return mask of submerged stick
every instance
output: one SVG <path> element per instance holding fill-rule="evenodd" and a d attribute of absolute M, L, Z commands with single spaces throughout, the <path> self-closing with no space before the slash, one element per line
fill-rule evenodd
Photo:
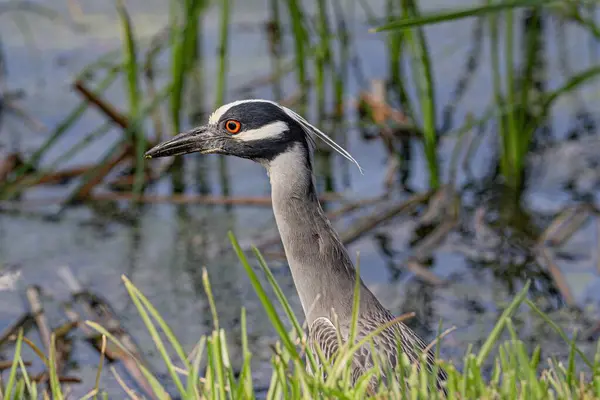
<path fill-rule="evenodd" d="M 563 210 L 550 224 L 546 230 L 541 234 L 538 240 L 538 245 L 541 246 L 547 245 L 551 247 L 555 247 L 559 246 L 569 239 L 583 224 L 590 215 L 589 205 L 585 204 L 580 204 Z"/>
<path fill-rule="evenodd" d="M 135 184 L 135 176 L 131 175 L 126 175 L 118 177 L 113 180 L 108 182 L 109 187 L 114 190 L 132 190 Z M 155 177 L 148 171 L 144 171 L 143 180 L 142 180 L 144 184 L 151 183 Z M 139 196 L 136 200 L 137 201 L 139 200 Z"/>
<path fill-rule="evenodd" d="M 419 204 L 426 202 L 433 194 L 432 190 L 422 194 L 417 194 L 405 201 L 390 207 L 386 210 L 382 212 L 377 211 L 371 214 L 361 218 L 350 228 L 346 231 L 340 234 L 340 238 L 346 247 L 382 223 L 396 216 L 401 213 L 406 212 Z M 264 256 L 273 259 L 286 260 L 285 253 L 281 251 L 262 251 Z M 276 244 L 276 239 L 274 238 L 262 244 L 263 248 L 267 245 Z"/>
<path fill-rule="evenodd" d="M 271 197 L 230 197 L 203 195 L 190 195 L 184 194 L 162 195 L 142 195 L 136 198 L 134 193 L 128 192 L 121 193 L 109 191 L 104 193 L 93 193 L 88 196 L 88 199 L 99 202 L 104 201 L 130 201 L 134 200 L 141 203 L 164 204 L 193 204 L 216 205 L 223 205 L 227 204 L 241 206 L 248 206 L 271 207 Z M 18 202 L 0 201 L 0 207 L 4 207 L 7 209 L 14 205 L 19 205 L 13 209 L 21 211 L 31 207 L 39 207 L 53 205 L 63 203 L 65 200 L 64 196 L 59 197 L 51 197 Z M 334 202 L 340 200 L 340 195 L 336 193 L 323 194 L 319 199 L 323 202 Z"/>
<path fill-rule="evenodd" d="M 108 117 L 123 129 L 129 129 L 129 121 L 125 116 L 109 103 L 104 100 L 99 96 L 94 93 L 89 89 L 86 86 L 82 80 L 76 80 L 73 85 L 74 89 L 80 93 L 86 100 L 97 107 L 102 113 Z"/>
<path fill-rule="evenodd" d="M 365 199 L 358 200 L 344 205 L 339 208 L 326 213 L 328 219 L 333 220 L 340 218 L 362 207 L 373 205 L 386 199 L 388 195 L 387 193 L 383 195 Z M 264 252 L 268 248 L 277 244 L 281 244 L 281 240 L 278 232 L 276 232 L 272 235 L 261 240 L 260 243 L 254 245 L 260 252 Z"/>
<path fill-rule="evenodd" d="M 83 200 L 89 197 L 93 189 L 102 182 L 105 177 L 119 164 L 131 155 L 132 151 L 131 146 L 126 145 L 121 147 L 120 150 L 107 162 L 99 167 L 94 176 L 93 176 L 73 194 L 67 203 L 70 203 Z"/>
<path fill-rule="evenodd" d="M 377 212 L 359 219 L 354 225 L 354 226 L 340 235 L 342 241 L 346 246 L 352 243 L 363 235 L 376 227 L 380 224 L 394 217 L 399 214 L 411 209 L 419 204 L 427 201 L 431 196 L 433 192 L 429 191 L 422 194 L 417 194 L 403 202 L 395 205 L 382 212 Z"/>
<path fill-rule="evenodd" d="M 576 306 L 576 302 L 573 296 L 566 280 L 560 269 L 556 264 L 553 259 L 548 248 L 544 247 L 540 247 L 537 252 L 540 257 L 544 260 L 547 267 L 557 287 L 568 306 L 572 307 Z"/>
<path fill-rule="evenodd" d="M 111 360 L 119 360 L 132 378 L 143 391 L 152 399 L 156 398 L 151 386 L 144 376 L 140 364 L 143 364 L 149 370 L 132 338 L 121 325 L 119 320 L 112 311 L 108 303 L 96 295 L 84 289 L 68 267 L 61 267 L 58 273 L 70 290 L 72 298 L 82 306 L 89 318 L 96 321 L 114 335 L 129 352 L 125 352 L 112 342 L 107 342 L 103 353 Z M 101 336 L 84 323 L 76 312 L 71 307 L 66 307 L 65 312 L 70 321 L 77 324 L 80 329 L 87 335 L 90 342 L 102 355 Z"/>
<path fill-rule="evenodd" d="M 58 381 L 61 383 L 81 383 L 82 381 L 80 378 L 72 376 L 62 376 L 58 375 Z M 31 380 L 39 384 L 40 383 L 44 383 L 48 381 L 49 377 L 47 372 L 43 372 L 39 374 L 32 377 L 31 376 Z"/>
<path fill-rule="evenodd" d="M 358 200 L 347 204 L 342 206 L 338 209 L 327 212 L 328 219 L 333 220 L 341 217 L 360 208 L 372 205 L 380 202 L 384 200 L 388 197 L 387 193 L 383 194 L 383 195 L 365 199 Z"/>
<path fill-rule="evenodd" d="M 451 219 L 440 224 L 424 238 L 414 250 L 414 256 L 416 260 L 421 260 L 428 257 L 432 253 L 435 248 L 439 246 L 449 233 L 453 230 L 457 223 L 457 220 Z"/>
<path fill-rule="evenodd" d="M 15 336 L 20 328 L 23 328 L 24 333 L 26 332 L 28 327 L 33 320 L 33 316 L 30 312 L 26 312 L 21 315 L 13 324 L 4 329 L 4 330 L 0 335 L 0 349 L 3 344 L 9 341 L 14 336 Z"/>
<path fill-rule="evenodd" d="M 19 153 L 12 153 L 5 156 L 4 160 L 0 161 L 0 182 L 1 182 L 7 179 L 11 172 L 15 170 L 18 166 L 22 164 L 22 160 Z"/>
<path fill-rule="evenodd" d="M 11 361 L 5 360 L 7 361 L 2 360 L 1 362 L 0 360 L 0 372 L 2 372 L 5 370 L 12 368 L 13 364 L 13 361 Z M 27 367 L 31 366 L 33 364 L 29 361 L 23 361 L 23 365 L 24 365 Z"/>
<path fill-rule="evenodd" d="M 431 253 L 440 245 L 449 233 L 453 230 L 457 223 L 456 219 L 450 219 L 440 224 L 420 242 L 418 246 L 414 250 L 414 255 L 407 260 L 405 267 L 415 274 L 434 286 L 442 285 L 446 283 L 445 279 L 440 278 L 427 268 L 421 264 L 421 260 L 430 257 Z"/>
<path fill-rule="evenodd" d="M 46 352 L 50 353 L 52 345 L 52 333 L 49 327 L 40 298 L 40 291 L 38 287 L 34 286 L 27 287 L 26 295 L 31 308 L 31 312 L 36 322 L 40 335 L 42 343 Z M 71 351 L 70 341 L 65 339 L 64 335 L 59 339 L 55 339 L 54 343 L 56 351 L 55 366 L 48 366 L 48 368 L 56 368 L 57 373 L 60 377 L 68 359 Z M 49 376 L 49 370 L 39 374 L 39 381 L 44 382 L 48 380 Z"/>
<path fill-rule="evenodd" d="M 404 264 L 407 269 L 430 284 L 434 286 L 440 286 L 446 283 L 446 281 L 436 275 L 430 270 L 424 266 L 419 262 L 417 258 L 412 257 Z"/>
<path fill-rule="evenodd" d="M 135 194 L 131 192 L 121 193 L 109 192 L 105 193 L 94 194 L 90 197 L 94 200 L 107 201 L 107 200 L 116 201 L 121 200 L 126 201 L 135 200 L 142 203 L 159 203 L 182 204 L 196 204 L 219 205 L 238 205 L 261 206 L 272 206 L 271 197 L 242 197 L 220 196 L 198 195 L 176 194 L 166 196 L 158 195 L 143 195 L 135 198 Z M 320 201 L 335 201 L 339 199 L 339 194 L 335 193 L 320 195 Z"/>
<path fill-rule="evenodd" d="M 62 184 L 87 172 L 94 168 L 94 165 L 84 165 L 82 166 L 74 167 L 56 171 L 46 173 L 42 175 L 38 178 L 30 181 L 26 178 L 19 180 L 23 182 L 24 186 L 29 186 L 49 184 Z"/>
<path fill-rule="evenodd" d="M 568 240 L 580 229 L 590 216 L 590 215 L 587 209 L 579 209 L 567 222 L 558 229 L 553 236 L 553 237 L 548 240 L 548 244 L 553 247 L 557 247 L 560 246 Z"/>
<path fill-rule="evenodd" d="M 573 206 L 562 210 L 557 217 L 554 218 L 550 224 L 542 233 L 539 237 L 537 243 L 541 246 L 546 245 L 547 241 L 552 239 L 563 223 L 572 217 L 578 210 L 578 206 Z"/>
<path fill-rule="evenodd" d="M 47 320 L 44 314 L 44 310 L 39 295 L 40 295 L 39 288 L 34 286 L 27 287 L 26 294 L 27 298 L 30 305 L 31 314 L 34 318 L 39 331 L 42 343 L 46 351 L 49 351 L 51 344 L 51 331 L 48 325 Z"/>

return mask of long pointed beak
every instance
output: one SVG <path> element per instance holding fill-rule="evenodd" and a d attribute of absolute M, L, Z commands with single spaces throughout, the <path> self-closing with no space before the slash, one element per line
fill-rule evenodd
<path fill-rule="evenodd" d="M 145 153 L 145 158 L 155 158 L 181 155 L 195 152 L 208 153 L 214 153 L 219 151 L 214 140 L 214 137 L 207 127 L 200 127 L 189 131 L 181 133 L 168 140 L 158 144 Z"/>

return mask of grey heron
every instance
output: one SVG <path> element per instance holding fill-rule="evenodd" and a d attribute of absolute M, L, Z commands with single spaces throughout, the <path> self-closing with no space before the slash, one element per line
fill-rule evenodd
<path fill-rule="evenodd" d="M 313 168 L 314 138 L 318 137 L 360 168 L 355 159 L 333 140 L 292 110 L 269 100 L 253 99 L 236 101 L 222 106 L 211 114 L 207 124 L 179 134 L 147 151 L 147 158 L 173 156 L 191 153 L 231 155 L 255 161 L 265 166 L 270 179 L 273 212 L 293 279 L 305 316 L 309 330 L 308 338 L 311 346 L 317 346 L 326 357 L 333 357 L 338 348 L 338 336 L 348 341 L 352 317 L 353 295 L 357 276 L 351 257 L 323 211 L 317 196 Z M 374 347 L 383 360 L 393 367 L 398 363 L 398 349 L 404 352 L 411 362 L 417 362 L 426 346 L 413 330 L 401 322 L 395 322 L 373 338 Z M 357 338 L 361 338 L 380 326 L 394 320 L 394 315 L 380 303 L 359 277 L 360 293 Z M 374 365 L 369 344 L 356 353 L 352 361 L 352 375 L 354 380 Z M 435 361 L 431 352 L 427 352 L 427 366 L 432 369 Z M 438 385 L 447 377 L 440 366 L 437 379 Z"/>

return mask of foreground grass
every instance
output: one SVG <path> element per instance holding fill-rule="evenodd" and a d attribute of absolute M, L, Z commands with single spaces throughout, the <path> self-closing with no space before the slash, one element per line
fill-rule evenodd
<path fill-rule="evenodd" d="M 600 351 L 593 357 L 580 351 L 564 332 L 527 299 L 529 282 L 506 309 L 480 349 L 469 348 L 460 368 L 438 359 L 439 366 L 445 368 L 448 374 L 445 394 L 434 389 L 436 371 L 430 372 L 411 364 L 405 358 L 395 371 L 384 371 L 388 376 L 393 373 L 398 379 L 386 387 L 381 384 L 376 393 L 368 388 L 369 378 L 378 374 L 376 370 L 370 371 L 352 387 L 349 382 L 349 358 L 364 340 L 350 347 L 345 345 L 333 363 L 324 362 L 322 367 L 316 369 L 314 361 L 323 357 L 307 350 L 303 329 L 261 255 L 255 250 L 255 255 L 292 328 L 288 330 L 281 316 L 277 314 L 273 300 L 269 299 L 264 288 L 233 235 L 229 235 L 235 250 L 279 338 L 273 347 L 271 380 L 267 391 L 256 388 L 252 378 L 251 364 L 252 352 L 249 347 L 247 333 L 247 320 L 245 310 L 241 310 L 241 336 L 243 359 L 241 369 L 235 369 L 230 361 L 226 332 L 220 327 L 207 273 L 203 270 L 203 280 L 213 315 L 214 329 L 210 335 L 202 336 L 191 353 L 187 354 L 169 327 L 149 301 L 127 278 L 123 277 L 125 286 L 167 367 L 168 378 L 154 377 L 142 363 L 138 363 L 149 385 L 146 394 L 128 387 L 123 379 L 117 375 L 117 380 L 122 384 L 124 397 L 134 399 L 142 398 L 221 399 L 235 399 L 274 398 L 295 399 L 333 398 L 340 399 L 373 398 L 512 398 L 544 399 L 548 398 L 589 399 L 600 398 Z M 551 325 L 565 340 L 571 351 L 569 359 L 564 363 L 549 359 L 545 367 L 541 368 L 541 348 L 529 351 L 519 339 L 510 318 L 524 302 Z M 34 348 L 49 368 L 49 383 L 43 386 L 31 381 L 20 354 L 23 345 L 35 346 L 20 333 L 16 341 L 12 367 L 0 388 L 0 399 L 46 398 L 65 399 L 55 367 L 56 356 L 53 345 L 47 358 Z M 84 398 L 109 398 L 102 390 L 101 374 L 104 357 L 101 357 L 96 384 Z M 127 348 L 100 325 L 87 321 L 88 325 L 126 352 Z M 578 371 L 575 366 L 575 357 L 580 357 L 587 366 L 586 371 Z M 510 334 L 510 340 L 499 343 L 500 336 L 506 329 Z M 443 334 L 432 344 L 438 353 Z M 484 371 L 485 364 L 494 366 L 491 373 Z M 326 372 L 313 374 L 307 372 L 307 365 L 313 370 Z"/>

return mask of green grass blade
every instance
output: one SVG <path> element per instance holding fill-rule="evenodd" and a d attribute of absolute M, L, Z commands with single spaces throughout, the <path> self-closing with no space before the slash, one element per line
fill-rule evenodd
<path fill-rule="evenodd" d="M 136 159 L 133 192 L 138 195 L 141 191 L 144 183 L 144 153 L 146 149 L 146 142 L 141 125 L 140 117 L 141 91 L 139 83 L 136 43 L 130 18 L 122 0 L 117 0 L 117 10 L 121 23 L 122 34 L 124 39 L 124 63 L 127 79 L 127 91 L 129 103 L 129 116 L 130 124 L 135 125 L 131 128 L 133 131 L 133 136 L 135 140 Z"/>
<path fill-rule="evenodd" d="M 211 286 L 209 281 L 208 274 L 206 268 L 202 268 L 202 280 L 203 284 L 209 304 L 210 309 L 213 317 L 213 324 L 215 330 L 219 330 L 219 321 L 213 294 L 212 293 Z"/>
<path fill-rule="evenodd" d="M 179 357 L 181 361 L 184 365 L 185 369 L 191 369 L 191 364 L 187 358 L 182 346 L 178 340 L 170 327 L 150 301 L 126 276 L 121 276 L 126 285 L 134 294 L 157 322 L 161 328 Z"/>
<path fill-rule="evenodd" d="M 96 374 L 96 378 L 94 387 L 93 391 L 94 395 L 94 399 L 96 399 L 100 389 L 100 384 L 101 376 L 104 364 L 107 340 L 106 336 L 102 335 L 100 358 Z"/>
<path fill-rule="evenodd" d="M 53 399 L 59 400 L 63 399 L 60 382 L 58 377 L 57 368 L 58 367 L 56 357 L 56 338 L 54 332 L 51 335 L 49 354 L 49 366 L 50 383 Z"/>
<path fill-rule="evenodd" d="M 227 394 L 229 399 L 232 399 L 232 395 L 236 388 L 235 374 L 233 370 L 229 354 L 227 343 L 226 335 L 224 329 L 220 329 L 219 332 L 220 350 L 226 382 L 225 381 Z"/>
<path fill-rule="evenodd" d="M 178 390 L 182 396 L 185 394 L 185 390 L 177 372 L 175 371 L 173 363 L 159 334 L 150 317 L 138 296 L 137 296 L 132 284 L 132 283 L 124 277 L 123 278 L 126 288 L 136 307 L 158 350 L 161 355 L 166 366 Z M 164 321 L 158 325 L 160 325 L 163 332 L 169 328 Z"/>
<path fill-rule="evenodd" d="M 498 3 L 493 3 L 481 6 L 474 6 L 465 8 L 458 10 L 438 11 L 419 16 L 403 19 L 382 25 L 378 27 L 368 30 L 371 32 L 379 32 L 391 30 L 405 29 L 420 26 L 474 17 L 489 14 L 495 14 L 503 10 L 527 7 L 544 6 L 548 6 L 560 3 L 558 0 L 517 0 Z"/>
<path fill-rule="evenodd" d="M 27 390 L 28 394 L 29 392 L 32 398 L 36 398 L 34 391 L 35 392 L 36 391 L 34 387 L 35 383 L 35 382 L 32 383 L 25 365 L 21 357 L 19 359 L 19 366 L 21 371 L 22 379 L 24 380 Z"/>
<path fill-rule="evenodd" d="M 478 366 L 481 366 L 488 356 L 492 349 L 492 348 L 499 338 L 504 328 L 507 321 L 526 298 L 531 282 L 529 279 L 522 289 L 507 308 L 504 311 L 480 350 L 476 358 Z"/>
<path fill-rule="evenodd" d="M 197 38 L 199 34 L 198 29 L 198 21 L 202 10 L 206 5 L 207 2 L 203 0 L 184 0 L 182 12 L 184 19 L 183 27 L 180 27 L 175 14 L 179 8 L 175 6 L 180 3 L 173 1 L 171 9 L 171 19 L 170 23 L 171 29 L 172 50 L 171 57 L 171 83 L 173 89 L 170 98 L 170 106 L 173 129 L 175 134 L 181 131 L 181 116 L 183 109 L 183 105 L 184 89 L 186 85 L 188 73 L 189 72 L 196 53 Z"/>
<path fill-rule="evenodd" d="M 228 48 L 229 36 L 230 14 L 230 0 L 221 0 L 221 15 L 218 54 L 218 67 L 217 84 L 215 104 L 216 108 L 224 103 L 226 91 L 226 81 L 228 62 Z"/>
<path fill-rule="evenodd" d="M 252 249 L 259 262 L 259 263 L 269 283 L 272 287 L 277 297 L 284 309 L 295 329 L 297 333 L 300 337 L 303 333 L 302 327 L 295 315 L 286 297 L 267 264 L 259 249 L 254 246 L 253 245 Z"/>
<path fill-rule="evenodd" d="M 137 363 L 144 376 L 150 385 L 152 389 L 154 394 L 158 396 L 158 398 L 163 399 L 170 399 L 170 397 L 166 391 L 150 371 L 144 366 L 142 362 L 135 357 L 124 345 L 107 330 L 99 324 L 92 321 L 86 321 L 85 323 L 93 329 L 100 333 L 108 338 Z"/>
<path fill-rule="evenodd" d="M 231 242 L 238 257 L 250 279 L 252 285 L 271 322 L 282 340 L 286 348 L 293 356 L 295 360 L 299 360 L 299 355 L 292 341 L 276 311 L 274 306 L 268 297 L 258 278 L 247 260 L 247 259 L 232 232 L 230 230 L 229 237 Z"/>
<path fill-rule="evenodd" d="M 212 347 L 214 367 L 216 374 L 219 395 L 219 399 L 223 399 L 227 398 L 226 393 L 225 368 L 223 364 L 223 358 L 221 342 L 220 331 L 214 330 L 212 337 Z"/>
<path fill-rule="evenodd" d="M 569 344 L 570 349 L 567 364 L 568 365 L 567 372 L 567 383 L 572 386 L 576 385 L 577 378 L 576 373 L 575 366 L 576 350 L 576 344 L 577 332 L 575 332 L 572 339 Z"/>
<path fill-rule="evenodd" d="M 9 375 L 8 381 L 4 391 L 4 399 L 11 399 L 11 396 L 14 390 L 15 392 L 16 379 L 16 375 L 19 364 L 18 360 L 19 361 L 21 357 L 21 351 L 23 339 L 23 329 L 19 329 L 19 331 L 15 347 L 15 351 L 12 364 Z"/>
<path fill-rule="evenodd" d="M 254 399 L 252 376 L 251 365 L 251 353 L 249 349 L 247 327 L 247 319 L 245 307 L 242 307 L 241 314 L 241 336 L 243 360 L 242 369 L 240 375 L 238 389 L 235 398 L 238 399 Z"/>
<path fill-rule="evenodd" d="M 17 383 L 15 393 L 15 399 L 22 399 L 25 397 L 24 394 L 25 385 L 23 380 L 21 379 L 17 381 Z"/>
<path fill-rule="evenodd" d="M 137 118 L 140 110 L 140 92 L 138 74 L 138 69 L 136 44 L 130 17 L 123 3 L 123 0 L 117 0 L 116 4 L 117 8 L 117 13 L 119 17 L 121 25 L 123 42 L 123 48 L 124 66 L 126 74 L 127 93 L 129 104 L 129 112 L 132 119 Z"/>
<path fill-rule="evenodd" d="M 193 399 L 194 398 L 200 398 L 198 391 L 199 375 L 200 365 L 206 343 L 206 337 L 202 336 L 196 347 L 196 353 L 193 360 L 190 375 L 188 376 L 187 387 L 187 398 Z"/>
<path fill-rule="evenodd" d="M 308 37 L 304 23 L 306 19 L 303 14 L 299 0 L 289 0 L 287 3 L 294 42 L 296 70 L 297 74 L 297 83 L 301 91 L 303 98 L 307 92 L 307 80 L 306 65 L 307 55 L 306 48 Z M 302 115 L 303 110 L 300 110 Z"/>
<path fill-rule="evenodd" d="M 565 333 L 555 322 L 551 320 L 549 316 L 542 311 L 530 300 L 526 299 L 525 303 L 537 314 L 550 326 L 554 329 L 565 342 L 566 343 L 570 344 L 571 342 L 567 335 Z M 580 349 L 576 347 L 575 350 L 577 353 L 587 365 L 589 368 L 594 369 L 594 365 L 584 353 Z"/>
<path fill-rule="evenodd" d="M 304 332 L 300 323 L 296 317 L 285 295 L 277 282 L 260 251 L 255 247 L 253 245 L 252 249 L 268 281 L 275 293 L 286 314 L 293 325 L 299 339 L 304 336 Z M 311 368 L 316 369 L 316 364 L 313 355 L 309 350 L 306 353 Z"/>
<path fill-rule="evenodd" d="M 525 103 L 517 103 L 516 97 L 517 82 L 514 77 L 514 70 L 515 68 L 513 59 L 514 53 L 514 38 L 513 13 L 510 9 L 506 12 L 505 19 L 505 33 L 506 37 L 505 42 L 505 58 L 506 60 L 505 67 L 507 78 L 506 77 L 507 104 L 512 105 L 518 105 L 518 109 L 507 114 L 508 123 L 504 130 L 500 134 L 506 137 L 504 141 L 506 147 L 502 150 L 507 153 L 504 156 L 507 161 L 506 165 L 507 169 L 504 173 L 505 178 L 510 186 L 514 189 L 517 189 L 520 183 L 519 156 L 520 131 L 517 124 L 517 114 L 520 113 L 521 108 L 526 106 Z"/>
<path fill-rule="evenodd" d="M 428 46 L 423 30 L 419 27 L 415 31 L 407 30 L 405 33 L 405 37 L 415 57 L 411 58 L 412 64 L 413 78 L 417 87 L 418 96 L 420 103 L 423 128 L 422 132 L 425 158 L 428 166 L 430 188 L 435 189 L 439 187 L 439 169 L 437 153 L 437 130 L 435 96 L 434 83 Z M 405 16 L 416 17 L 420 14 L 416 0 L 403 1 L 403 13 Z"/>

